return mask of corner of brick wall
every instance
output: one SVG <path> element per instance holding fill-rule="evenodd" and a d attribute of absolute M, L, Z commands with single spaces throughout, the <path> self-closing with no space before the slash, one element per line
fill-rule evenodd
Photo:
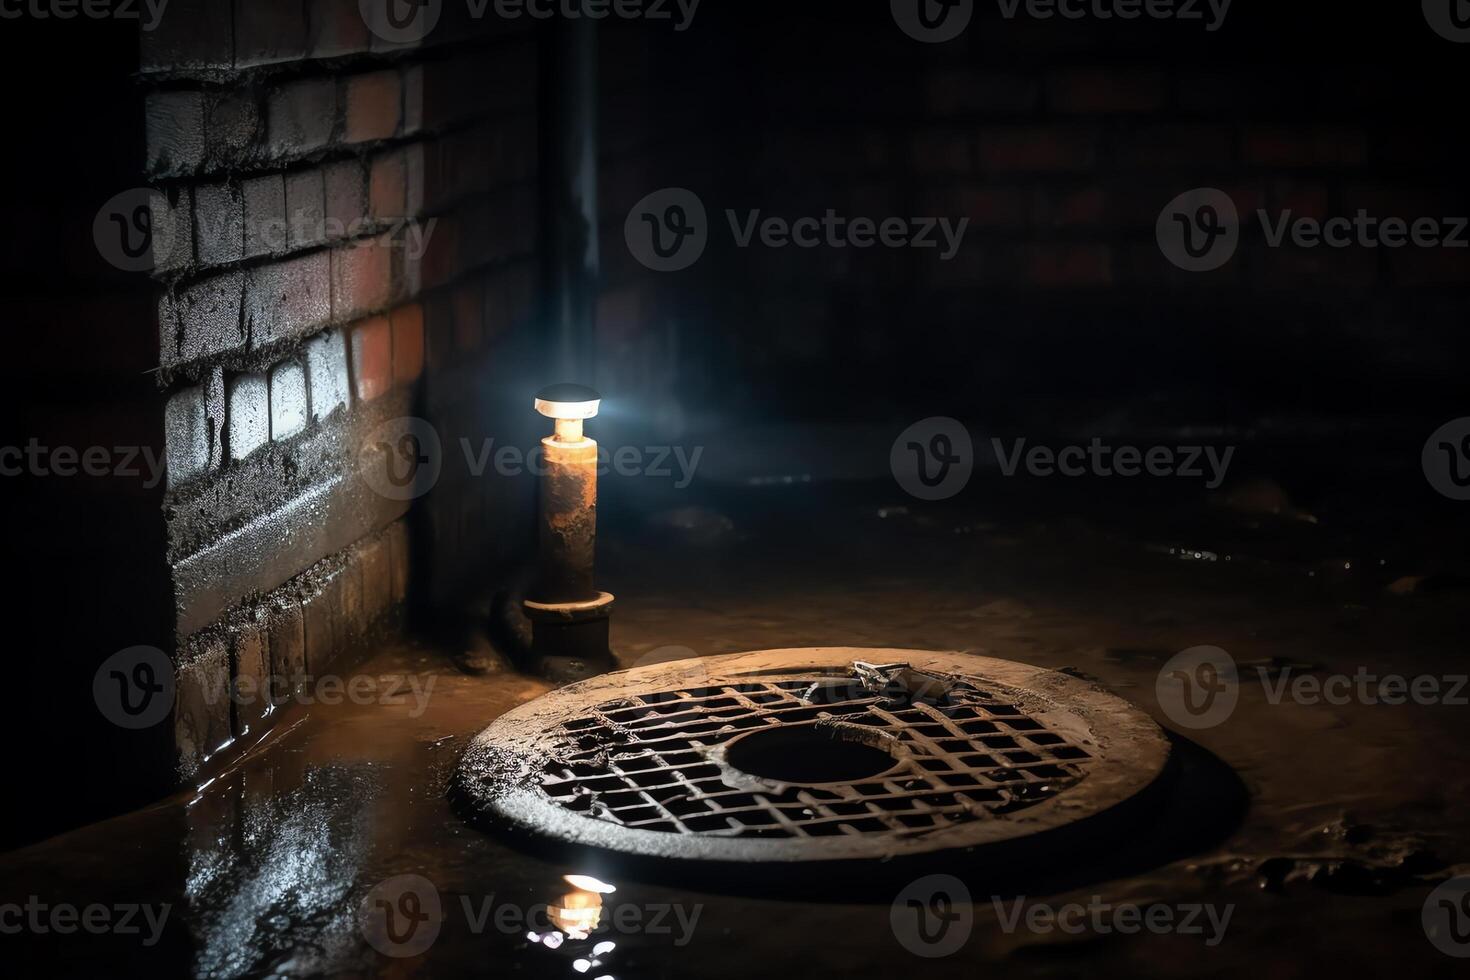
<path fill-rule="evenodd" d="M 536 246 L 536 50 L 533 37 L 495 21 L 446 16 L 428 40 L 413 46 L 386 45 L 367 31 L 355 0 L 174 0 L 160 28 L 142 39 L 147 179 L 154 190 L 154 222 L 171 232 L 155 272 L 158 371 L 168 463 L 165 505 L 178 654 L 175 736 L 179 774 L 191 779 L 256 739 L 280 711 L 218 695 L 261 678 L 339 671 L 401 619 L 411 566 L 410 529 L 454 543 L 467 567 L 496 500 L 479 486 L 447 481 L 420 502 L 378 492 L 359 468 L 395 420 L 424 415 L 437 428 L 468 433 L 484 428 L 474 383 L 529 315 Z"/>

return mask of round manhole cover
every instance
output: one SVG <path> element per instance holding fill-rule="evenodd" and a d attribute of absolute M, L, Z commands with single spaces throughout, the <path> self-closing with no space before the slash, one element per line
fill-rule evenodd
<path fill-rule="evenodd" d="M 557 840 L 649 856 L 734 861 L 818 861 L 900 856 L 998 844 L 1078 824 L 1134 797 L 1161 775 L 1170 747 L 1161 730 L 1140 710 L 1082 680 L 1027 665 L 960 653 L 838 647 L 757 652 L 666 663 L 604 675 L 551 692 L 504 715 L 475 739 L 456 775 L 456 791 L 476 812 Z"/>

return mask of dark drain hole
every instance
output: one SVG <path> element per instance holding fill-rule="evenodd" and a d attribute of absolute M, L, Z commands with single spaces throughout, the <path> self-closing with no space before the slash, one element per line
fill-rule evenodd
<path fill-rule="evenodd" d="M 897 760 L 886 751 L 847 737 L 839 730 L 817 728 L 813 726 L 789 726 L 751 733 L 730 743 L 726 752 L 726 761 L 734 768 L 757 777 L 791 783 L 849 782 L 873 777 L 894 767 Z"/>

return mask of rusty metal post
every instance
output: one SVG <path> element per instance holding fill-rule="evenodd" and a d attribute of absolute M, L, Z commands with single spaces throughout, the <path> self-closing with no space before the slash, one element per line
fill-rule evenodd
<path fill-rule="evenodd" d="M 583 420 L 596 416 L 601 401 L 595 391 L 578 385 L 556 385 L 537 393 L 536 410 L 555 421 L 555 433 L 542 440 L 542 459 L 538 575 L 524 606 L 533 628 L 532 652 L 545 673 L 566 677 L 587 676 L 613 667 L 609 641 L 609 619 L 614 600 L 611 594 L 598 591 L 594 583 L 598 449 L 596 442 L 583 434 Z"/>

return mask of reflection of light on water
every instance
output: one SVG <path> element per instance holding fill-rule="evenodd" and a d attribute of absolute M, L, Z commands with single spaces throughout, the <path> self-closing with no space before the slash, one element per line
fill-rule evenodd
<path fill-rule="evenodd" d="M 562 895 L 558 903 L 549 907 L 550 920 L 573 939 L 587 939 L 599 924 L 603 904 L 601 895 L 588 890 L 579 890 Z"/>
<path fill-rule="evenodd" d="M 562 879 L 575 888 L 599 894 L 609 894 L 616 891 L 616 887 L 591 876 L 576 874 L 568 874 Z"/>

